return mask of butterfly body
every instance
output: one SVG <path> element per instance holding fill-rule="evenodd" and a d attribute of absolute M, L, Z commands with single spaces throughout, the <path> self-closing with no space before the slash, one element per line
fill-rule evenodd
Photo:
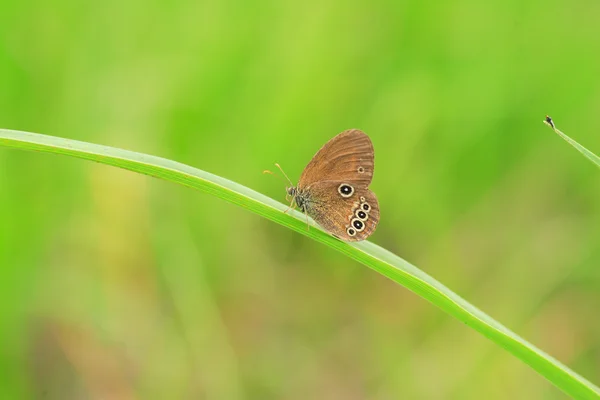
<path fill-rule="evenodd" d="M 372 180 L 374 165 L 374 152 L 372 142 L 366 134 L 356 128 L 340 133 L 324 145 L 316 154 L 304 170 L 297 185 L 285 189 L 288 195 L 301 211 L 310 216 L 329 233 L 343 240 L 350 241 L 364 240 L 374 232 L 379 220 L 379 206 L 375 194 L 367 188 Z"/>

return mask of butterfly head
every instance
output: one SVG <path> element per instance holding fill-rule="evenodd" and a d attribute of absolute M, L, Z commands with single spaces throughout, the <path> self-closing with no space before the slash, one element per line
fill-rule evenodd
<path fill-rule="evenodd" d="M 293 186 L 288 186 L 290 187 L 286 187 L 286 199 L 289 201 L 295 198 L 298 192 L 297 193 L 297 188 Z"/>

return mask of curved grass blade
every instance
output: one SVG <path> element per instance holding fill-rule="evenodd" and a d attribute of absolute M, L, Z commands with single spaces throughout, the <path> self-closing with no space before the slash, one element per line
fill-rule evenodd
<path fill-rule="evenodd" d="M 305 215 L 295 211 L 283 213 L 287 206 L 239 184 L 209 173 L 177 162 L 153 156 L 105 146 L 32 133 L 0 129 L 0 145 L 4 146 L 73 156 L 119 167 L 198 189 L 240 206 L 333 248 L 409 289 L 488 338 L 520 359 L 566 393 L 577 399 L 600 399 L 600 389 L 561 363 L 523 339 L 466 301 L 436 280 L 401 258 L 370 242 L 348 243 L 338 240 L 316 228 L 306 229 Z"/>
<path fill-rule="evenodd" d="M 556 133 L 587 158 L 599 167 L 600 167 L 600 158 L 592 152 L 565 134 L 561 131 L 557 129 L 551 117 L 547 116 L 543 122 L 551 128 Z"/>

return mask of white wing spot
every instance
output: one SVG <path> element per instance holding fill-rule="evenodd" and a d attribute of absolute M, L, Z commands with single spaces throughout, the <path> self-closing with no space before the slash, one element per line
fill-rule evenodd
<path fill-rule="evenodd" d="M 346 183 L 339 184 L 338 191 L 342 197 L 347 198 L 351 197 L 354 193 L 354 188 L 350 185 Z"/>
<path fill-rule="evenodd" d="M 351 222 L 351 226 L 356 229 L 357 232 L 362 232 L 365 228 L 365 223 L 359 219 L 358 218 L 354 218 Z"/>

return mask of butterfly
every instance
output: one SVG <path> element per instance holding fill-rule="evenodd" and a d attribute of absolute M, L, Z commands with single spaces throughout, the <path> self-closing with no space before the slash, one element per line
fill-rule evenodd
<path fill-rule="evenodd" d="M 374 149 L 370 138 L 363 132 L 357 129 L 350 129 L 339 134 L 327 142 L 315 155 L 302 172 L 298 184 L 294 186 L 278 164 L 276 164 L 292 186 L 286 187 L 287 199 L 291 201 L 290 208 L 299 207 L 302 212 L 309 216 L 328 232 L 339 239 L 352 242 L 364 240 L 372 234 L 377 227 L 380 217 L 379 205 L 375 194 L 368 189 L 373 177 L 374 169 Z"/>

